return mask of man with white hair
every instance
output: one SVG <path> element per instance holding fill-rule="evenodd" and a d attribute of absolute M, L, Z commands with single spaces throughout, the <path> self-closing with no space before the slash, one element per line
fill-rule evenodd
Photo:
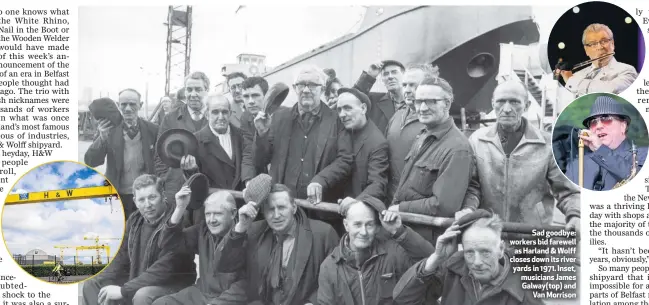
<path fill-rule="evenodd" d="M 505 243 L 501 238 L 503 225 L 498 215 L 484 210 L 478 210 L 461 218 L 450 227 L 437 240 L 434 254 L 412 266 L 398 282 L 393 292 L 395 303 L 400 304 L 435 304 L 441 296 L 441 305 L 473 305 L 477 304 L 492 305 L 511 304 L 521 305 L 544 304 L 541 300 L 533 296 L 532 291 L 523 289 L 520 277 L 514 274 L 510 261 L 511 256 L 505 250 Z M 462 251 L 457 248 L 460 241 L 462 245 Z"/>
<path fill-rule="evenodd" d="M 573 74 L 571 65 L 567 63 L 559 63 L 557 68 L 566 84 L 565 88 L 577 97 L 590 93 L 601 92 L 619 94 L 627 88 L 634 82 L 638 75 L 634 67 L 617 61 L 614 56 L 608 56 L 592 62 L 591 66 Z M 582 35 L 582 42 L 586 54 L 592 60 L 615 51 L 615 47 L 613 34 L 610 28 L 603 24 L 596 23 L 587 26 Z"/>
<path fill-rule="evenodd" d="M 345 187 L 342 182 L 351 172 L 353 159 L 350 136 L 345 131 L 344 126 L 335 113 L 321 101 L 326 77 L 322 70 L 314 66 L 305 66 L 298 70 L 293 87 L 299 100 L 292 108 L 279 109 L 271 115 L 260 111 L 254 121 L 256 129 L 254 144 L 256 166 L 266 166 L 270 163 L 270 174 L 273 178 L 274 182 L 284 184 L 296 194 L 296 198 L 308 198 L 315 204 L 323 201 L 334 202 L 344 194 Z M 330 218 L 336 215 L 321 215 Z M 340 224 L 337 229 L 342 230 Z"/>
<path fill-rule="evenodd" d="M 177 249 L 183 249 L 199 256 L 199 277 L 196 283 L 176 293 L 157 299 L 152 305 L 213 304 L 227 304 L 231 305 L 246 304 L 246 283 L 243 272 L 233 273 L 219 273 L 216 269 L 216 265 L 220 258 L 222 252 L 214 249 L 222 249 L 225 235 L 234 227 L 237 210 L 235 199 L 228 191 L 218 191 L 210 195 L 204 202 L 204 221 L 183 230 L 181 225 L 182 217 L 190 202 L 191 192 L 189 186 L 184 186 L 176 195 L 176 208 L 167 223 L 162 233 L 163 243 L 171 245 Z"/>

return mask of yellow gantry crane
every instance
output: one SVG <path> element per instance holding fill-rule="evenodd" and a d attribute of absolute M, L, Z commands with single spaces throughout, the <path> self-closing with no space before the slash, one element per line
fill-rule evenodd
<path fill-rule="evenodd" d="M 109 262 L 110 252 L 110 248 L 108 245 L 102 244 L 103 245 L 91 246 L 79 246 L 75 247 L 76 251 L 77 257 L 79 257 L 78 252 L 80 250 L 96 250 L 97 252 L 96 264 L 102 264 L 101 256 L 100 254 L 100 250 L 104 250 L 106 254 L 106 264 L 110 263 Z"/>
<path fill-rule="evenodd" d="M 101 238 L 98 236 L 94 237 L 84 237 L 84 240 L 94 240 L 95 242 L 95 246 L 94 246 L 97 252 L 97 260 L 99 264 L 101 264 L 100 251 L 100 250 L 104 248 L 107 249 L 107 261 L 108 261 L 110 249 L 107 245 L 101 245 L 99 244 L 99 240 L 120 240 L 120 238 Z"/>
<path fill-rule="evenodd" d="M 54 248 L 56 248 L 60 249 L 60 261 L 63 262 L 64 256 L 63 258 L 64 251 L 66 248 L 70 248 L 73 249 L 77 247 L 75 246 L 67 246 L 55 245 Z"/>
<path fill-rule="evenodd" d="M 101 198 L 108 198 L 113 197 L 118 198 L 117 190 L 106 181 L 103 186 L 88 187 L 80 188 L 56 190 L 15 194 L 10 194 L 6 197 L 5 204 L 6 205 L 28 204 L 59 201 Z"/>

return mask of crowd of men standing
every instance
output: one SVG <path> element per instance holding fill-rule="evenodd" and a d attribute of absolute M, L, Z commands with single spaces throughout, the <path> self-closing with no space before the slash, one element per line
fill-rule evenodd
<path fill-rule="evenodd" d="M 566 216 L 566 229 L 579 230 L 580 190 L 561 173 L 552 156 L 550 137 L 523 118 L 530 104 L 525 86 L 518 80 L 503 81 L 493 92 L 492 103 L 498 124 L 480 129 L 467 138 L 456 126 L 449 110 L 454 100 L 453 88 L 433 66 L 417 64 L 406 67 L 398 61 L 387 60 L 369 67 L 351 88 L 314 66 L 300 67 L 291 86 L 298 102 L 292 107 L 281 107 L 272 113 L 264 113 L 264 99 L 270 87 L 266 79 L 233 72 L 226 79 L 233 101 L 220 94 L 209 94 L 210 81 L 203 72 L 194 72 L 185 78 L 184 103 L 164 115 L 159 127 L 136 116 L 142 105 L 141 95 L 134 89 L 124 89 L 116 102 L 124 121 L 117 127 L 107 120 L 99 120 L 99 135 L 86 153 L 84 162 L 93 167 L 107 162 L 106 176 L 119 190 L 128 218 L 124 243 L 113 263 L 101 274 L 84 285 L 84 304 L 130 303 L 135 304 L 434 304 L 441 298 L 441 304 L 535 304 L 539 301 L 522 289 L 511 272 L 502 236 L 502 221 L 544 225 L 552 222 L 555 205 Z M 197 154 L 184 156 L 178 169 L 166 165 L 155 150 L 157 138 L 167 130 L 179 128 L 193 132 L 198 141 Z M 186 211 L 191 191 L 183 185 L 187 177 L 196 171 L 206 175 L 212 188 L 264 193 L 262 202 L 247 202 L 239 207 L 229 191 L 211 193 L 200 210 Z M 454 225 L 447 229 L 403 224 L 399 212 L 456 218 Z M 340 204 L 340 215 L 304 209 L 296 205 L 295 198 L 308 199 L 311 203 L 330 202 Z M 254 180 L 267 174 L 273 182 L 270 191 L 258 191 Z M 369 92 L 378 78 L 384 83 L 388 93 Z M 197 282 L 192 254 L 199 255 L 199 278 Z"/>

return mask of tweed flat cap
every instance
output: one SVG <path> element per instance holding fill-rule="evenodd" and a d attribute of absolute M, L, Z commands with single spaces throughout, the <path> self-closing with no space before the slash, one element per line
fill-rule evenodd
<path fill-rule="evenodd" d="M 623 117 L 630 123 L 630 117 L 625 113 L 622 105 L 613 98 L 609 96 L 603 95 L 597 97 L 594 104 L 591 107 L 590 113 L 588 117 L 582 121 L 584 126 L 588 127 L 588 122 L 593 118 L 597 116 L 604 115 L 617 115 Z"/>
<path fill-rule="evenodd" d="M 385 67 L 394 65 L 398 66 L 403 70 L 405 70 L 405 66 L 400 62 L 395 60 L 386 60 L 382 61 L 382 67 L 385 68 Z"/>
<path fill-rule="evenodd" d="M 338 91 L 338 95 L 340 95 L 343 93 L 348 93 L 354 95 L 359 101 L 367 106 L 368 113 L 371 107 L 371 102 L 367 95 L 360 91 L 354 88 L 340 88 Z"/>
<path fill-rule="evenodd" d="M 482 218 L 489 218 L 493 216 L 494 215 L 490 212 L 486 210 L 482 209 L 478 209 L 476 210 L 463 216 L 457 221 L 457 225 L 459 226 L 459 230 L 462 231 L 466 230 L 467 228 L 478 220 Z"/>
<path fill-rule="evenodd" d="M 260 174 L 249 181 L 248 185 L 244 191 L 243 196 L 246 203 L 253 202 L 259 205 L 266 200 L 270 192 L 272 185 L 272 177 L 267 174 Z"/>

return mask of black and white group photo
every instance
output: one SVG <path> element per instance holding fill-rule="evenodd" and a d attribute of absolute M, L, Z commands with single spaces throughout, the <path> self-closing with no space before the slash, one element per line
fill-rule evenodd
<path fill-rule="evenodd" d="M 121 247 L 106 270 L 78 286 L 81 304 L 339 305 L 420 304 L 579 304 L 579 251 L 554 253 L 553 246 L 579 248 L 581 188 L 565 176 L 553 153 L 552 130 L 556 119 L 575 95 L 565 90 L 548 58 L 548 36 L 554 22 L 570 7 L 540 8 L 529 6 L 398 6 L 264 7 L 227 5 L 205 7 L 199 6 L 79 7 L 79 161 L 102 172 L 119 193 L 126 217 L 126 230 Z M 573 256 L 565 269 L 538 268 L 533 266 L 557 265 L 551 257 Z M 583 37 L 608 33 L 603 26 L 586 27 Z M 559 282 L 567 289 L 548 289 Z"/>

